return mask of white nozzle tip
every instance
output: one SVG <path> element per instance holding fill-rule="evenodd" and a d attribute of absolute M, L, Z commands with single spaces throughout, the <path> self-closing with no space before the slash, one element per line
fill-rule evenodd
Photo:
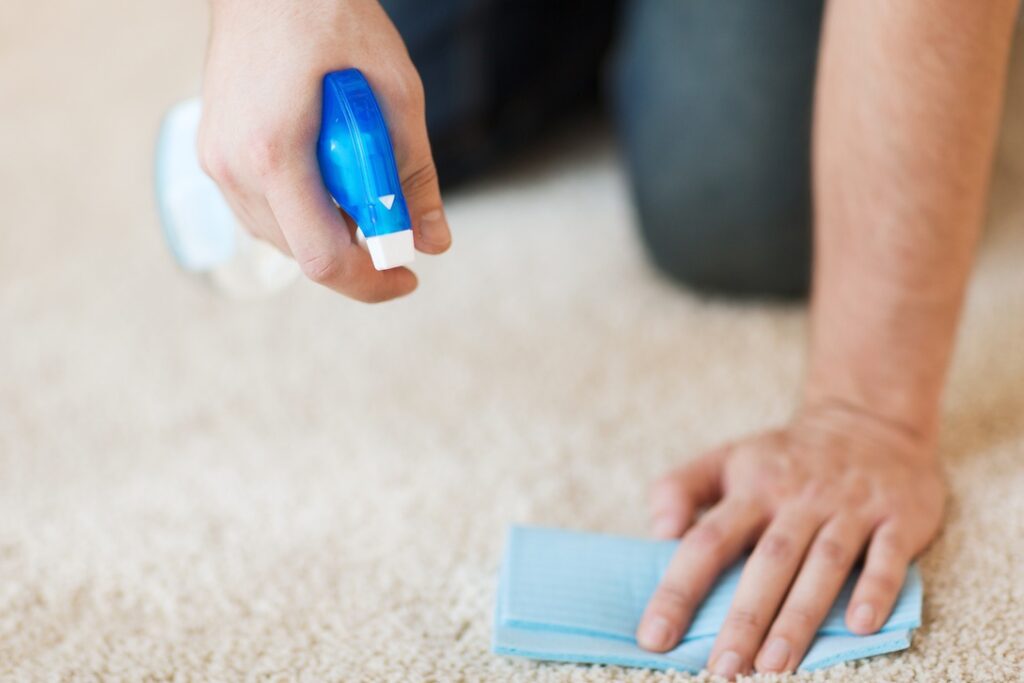
<path fill-rule="evenodd" d="M 415 257 L 414 239 L 412 230 L 407 229 L 396 232 L 388 233 L 367 238 L 366 245 L 369 251 L 375 268 L 380 271 L 398 267 L 412 263 Z"/>

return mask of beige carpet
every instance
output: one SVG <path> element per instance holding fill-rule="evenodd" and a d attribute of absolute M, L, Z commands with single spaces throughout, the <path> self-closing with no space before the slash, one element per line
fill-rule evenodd
<path fill-rule="evenodd" d="M 622 177 L 607 146 L 575 148 L 451 198 L 456 247 L 449 256 L 419 264 L 423 287 L 413 298 L 385 307 L 359 306 L 304 283 L 262 301 L 232 302 L 184 277 L 170 262 L 157 231 L 150 186 L 151 149 L 159 113 L 195 87 L 205 33 L 202 4 L 4 0 L 0 5 L 0 585 L 0 677 L 6 680 L 659 681 L 687 679 L 683 675 L 514 661 L 489 654 L 490 617 L 503 529 L 514 521 L 637 534 L 645 532 L 644 489 L 652 476 L 713 443 L 785 418 L 798 385 L 805 318 L 800 309 L 703 301 L 672 288 L 647 269 L 636 241 Z M 925 622 L 909 652 L 805 678 L 831 681 L 1020 680 L 1024 654 L 1024 205 L 1014 201 L 1024 178 L 1024 154 L 1003 156 L 994 219 L 971 294 L 949 397 L 943 453 L 954 495 L 945 532 L 922 560 L 927 586 Z M 1019 125 L 1003 142 L 1024 152 Z"/>

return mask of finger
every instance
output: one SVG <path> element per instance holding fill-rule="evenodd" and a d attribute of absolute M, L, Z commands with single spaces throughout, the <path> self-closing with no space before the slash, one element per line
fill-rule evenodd
<path fill-rule="evenodd" d="M 760 538 L 744 567 L 730 607 L 709 659 L 709 668 L 713 673 L 730 679 L 750 669 L 756 652 L 789 587 L 820 524 L 820 518 L 801 506 L 789 506 L 781 509 Z"/>
<path fill-rule="evenodd" d="M 727 499 L 703 516 L 683 537 L 666 571 L 648 604 L 637 630 L 637 641 L 640 646 L 651 651 L 667 651 L 676 645 L 689 625 L 695 611 L 711 586 L 723 569 L 737 557 L 763 522 L 764 514 L 760 507 L 749 501 L 734 499 Z"/>
<path fill-rule="evenodd" d="M 907 545 L 892 522 L 885 522 L 876 529 L 868 546 L 868 550 L 863 569 L 856 583 L 846 615 L 847 624 L 851 631 L 860 635 L 875 633 L 887 619 L 903 584 L 912 553 L 908 551 Z"/>
<path fill-rule="evenodd" d="M 379 271 L 373 267 L 370 255 L 353 240 L 345 221 L 333 205 L 323 185 L 314 158 L 310 158 L 277 172 L 268 182 L 267 199 L 291 252 L 307 277 L 347 296 L 365 302 L 378 302 L 409 294 L 416 286 L 416 276 L 405 267 Z"/>
<path fill-rule="evenodd" d="M 451 243 L 450 229 L 444 212 L 438 177 L 432 154 L 427 131 L 422 86 L 417 76 L 414 83 L 408 85 L 406 92 L 396 92 L 386 84 L 382 83 L 379 92 L 387 93 L 382 102 L 388 129 L 394 143 L 395 158 L 403 191 L 413 224 L 414 238 L 417 249 L 425 253 L 438 254 L 447 250 Z"/>
<path fill-rule="evenodd" d="M 249 234 L 255 238 L 263 240 L 271 244 L 285 255 L 291 257 L 292 253 L 266 201 L 261 198 L 252 198 L 238 199 L 225 195 L 227 202 L 238 220 Z"/>
<path fill-rule="evenodd" d="M 842 588 L 870 532 L 870 526 L 866 521 L 852 517 L 836 517 L 825 524 L 818 533 L 810 547 L 798 575 L 755 660 L 758 672 L 794 671 L 800 662 Z"/>
<path fill-rule="evenodd" d="M 265 199 L 261 196 L 245 192 L 227 163 L 214 153 L 204 153 L 199 151 L 204 173 L 215 182 L 239 225 L 251 236 L 268 242 L 286 255 L 291 256 L 290 250 Z"/>
<path fill-rule="evenodd" d="M 651 490 L 651 526 L 653 534 L 660 538 L 678 538 L 690 527 L 700 509 L 716 502 L 721 496 L 721 472 L 727 448 L 722 448 L 697 458 L 676 469 L 656 482 Z"/>

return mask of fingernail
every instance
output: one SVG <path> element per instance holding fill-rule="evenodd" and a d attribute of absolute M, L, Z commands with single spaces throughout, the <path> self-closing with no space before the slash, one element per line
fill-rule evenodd
<path fill-rule="evenodd" d="M 447 244 L 450 238 L 446 221 L 442 210 L 438 209 L 423 214 L 420 219 L 420 231 L 423 238 L 433 244 L 439 245 L 443 245 Z"/>
<path fill-rule="evenodd" d="M 654 519 L 652 523 L 652 531 L 655 536 L 659 538 L 671 538 L 678 535 L 676 522 L 672 517 L 666 516 L 661 516 Z"/>
<path fill-rule="evenodd" d="M 643 649 L 654 650 L 664 650 L 668 648 L 673 644 L 670 640 L 671 634 L 668 622 L 663 618 L 658 616 L 654 616 L 643 621 L 638 632 L 638 642 Z"/>
<path fill-rule="evenodd" d="M 875 622 L 875 610 L 871 605 L 864 603 L 856 608 L 852 616 L 853 626 L 860 630 L 872 630 Z"/>
<path fill-rule="evenodd" d="M 731 679 L 739 673 L 742 663 L 740 656 L 736 652 L 730 651 L 725 651 L 718 656 L 712 674 L 726 678 Z"/>
<path fill-rule="evenodd" d="M 770 641 L 762 652 L 759 659 L 762 670 L 775 672 L 783 670 L 787 663 L 791 653 L 791 649 L 789 643 L 784 638 L 776 637 Z"/>

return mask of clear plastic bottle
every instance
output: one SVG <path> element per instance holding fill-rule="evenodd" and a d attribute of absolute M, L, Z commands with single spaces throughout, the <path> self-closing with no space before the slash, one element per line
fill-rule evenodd
<path fill-rule="evenodd" d="M 156 192 L 162 228 L 175 259 L 185 270 L 205 277 L 221 291 L 236 297 L 255 297 L 281 289 L 296 279 L 300 271 L 295 262 L 270 245 L 251 237 L 238 223 L 215 183 L 203 171 L 197 158 L 197 138 L 202 103 L 196 98 L 179 103 L 168 112 L 161 126 L 156 156 Z"/>

